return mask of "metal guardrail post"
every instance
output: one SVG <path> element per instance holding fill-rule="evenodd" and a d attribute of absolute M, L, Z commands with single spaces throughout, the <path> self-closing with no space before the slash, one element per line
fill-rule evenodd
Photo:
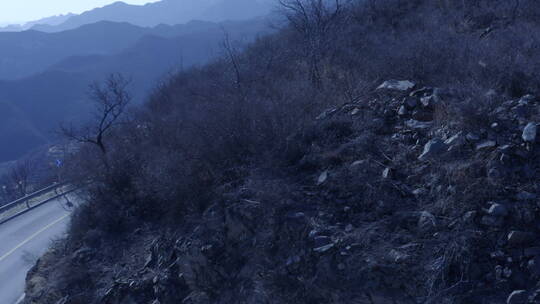
<path fill-rule="evenodd" d="M 60 193 L 57 192 L 58 188 L 66 185 L 69 183 L 55 183 L 55 184 L 40 190 L 0 207 L 0 215 L 18 206 L 25 205 L 26 208 L 14 214 L 9 216 L 4 219 L 0 219 L 0 225 L 20 215 L 25 213 L 46 203 L 53 200 L 77 190 L 80 187 L 73 187 Z M 30 202 L 31 198 L 32 199 L 51 192 L 54 191 L 54 195 L 32 205 L 31 207 Z"/>
<path fill-rule="evenodd" d="M 57 183 L 34 192 L 7 204 L 0 206 L 0 213 L 22 204 L 24 204 L 28 207 L 30 207 L 30 200 L 34 198 L 44 194 L 48 192 L 63 186 L 67 184 L 68 183 Z"/>

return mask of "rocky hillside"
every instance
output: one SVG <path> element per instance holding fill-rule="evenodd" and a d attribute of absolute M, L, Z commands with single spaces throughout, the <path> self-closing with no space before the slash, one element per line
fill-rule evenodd
<path fill-rule="evenodd" d="M 458 109 L 469 101 L 444 89 L 419 86 L 407 81 L 387 81 L 371 94 L 351 103 L 328 109 L 319 116 L 312 134 L 300 136 L 294 140 L 307 142 L 292 169 L 281 173 L 257 173 L 237 185 L 224 185 L 219 189 L 223 200 L 214 202 L 197 218 L 181 220 L 174 232 L 141 227 L 129 233 L 106 254 L 86 245 L 64 258 L 73 277 L 84 286 L 87 280 L 95 281 L 94 302 L 68 302 L 73 303 L 175 303 L 183 299 L 190 303 L 259 303 L 271 300 L 281 303 L 326 303 L 330 298 L 337 303 L 416 303 L 420 300 L 438 303 L 458 298 L 468 303 L 500 303 L 509 296 L 508 303 L 525 303 L 523 299 L 529 296 L 533 304 L 539 301 L 535 280 L 540 274 L 540 246 L 536 221 L 538 214 L 538 169 L 537 118 L 540 100 L 531 95 L 509 100 L 481 112 L 473 121 L 464 121 Z M 59 249 L 55 249 L 40 261 L 29 278 L 28 303 L 56 303 L 58 294 L 43 286 L 48 276 L 64 279 L 51 259 L 58 258 Z M 88 235 L 84 242 L 102 243 L 99 236 Z M 442 283 L 446 288 L 433 293 Z M 44 294 L 54 300 L 44 301 Z"/>
<path fill-rule="evenodd" d="M 92 145 L 80 150 L 69 169 L 73 176 L 91 177 L 96 182 L 87 190 L 87 202 L 74 214 L 68 238 L 55 244 L 29 274 L 25 303 L 168 303 L 540 303 L 539 183 L 540 165 L 540 142 L 537 138 L 540 104 L 535 69 L 540 41 L 532 29 L 540 28 L 537 4 L 483 1 L 455 4 L 446 2 L 391 0 L 376 2 L 359 1 L 342 7 L 320 6 L 320 1 L 290 2 L 306 4 L 308 14 L 298 14 L 293 4 L 287 14 L 292 26 L 261 40 L 242 52 L 226 46 L 225 56 L 212 64 L 175 75 L 151 96 L 146 105 L 108 136 L 108 153 L 102 156 Z"/>

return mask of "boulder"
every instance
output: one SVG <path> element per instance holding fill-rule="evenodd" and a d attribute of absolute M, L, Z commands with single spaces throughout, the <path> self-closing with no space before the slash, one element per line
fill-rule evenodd
<path fill-rule="evenodd" d="M 334 246 L 334 244 L 332 243 L 330 244 L 329 244 L 319 247 L 313 249 L 314 251 L 319 253 L 323 253 L 333 248 Z"/>
<path fill-rule="evenodd" d="M 432 95 L 424 97 L 421 98 L 421 102 L 424 107 L 432 107 L 439 103 L 440 100 L 438 96 L 436 95 Z"/>
<path fill-rule="evenodd" d="M 410 257 L 410 255 L 394 249 L 392 249 L 388 254 L 388 258 L 391 262 L 398 263 L 402 263 L 407 261 Z"/>
<path fill-rule="evenodd" d="M 447 139 L 444 143 L 449 146 L 458 145 L 460 145 L 464 143 L 464 137 L 462 132 L 458 132 L 458 133 Z"/>
<path fill-rule="evenodd" d="M 413 89 L 415 87 L 415 83 L 412 82 L 407 80 L 389 80 L 384 82 L 377 88 L 378 90 L 383 89 L 391 90 L 406 91 Z"/>
<path fill-rule="evenodd" d="M 537 134 L 537 127 L 536 123 L 529 122 L 525 127 L 522 134 L 522 139 L 526 142 L 535 142 Z"/>
<path fill-rule="evenodd" d="M 333 109 L 328 109 L 321 113 L 316 119 L 318 120 L 322 120 L 327 118 L 331 116 L 338 111 L 337 110 L 336 108 L 335 108 L 331 108 Z"/>
<path fill-rule="evenodd" d="M 495 141 L 491 140 L 486 140 L 481 142 L 476 145 L 476 149 L 477 151 L 494 148 L 497 144 Z"/>
<path fill-rule="evenodd" d="M 506 206 L 499 204 L 495 203 L 489 208 L 488 213 L 491 216 L 500 217 L 504 217 L 508 215 L 508 210 Z"/>
<path fill-rule="evenodd" d="M 528 94 L 520 98 L 521 99 L 517 102 L 520 104 L 524 104 L 527 105 L 534 102 L 536 98 L 532 95 Z"/>
<path fill-rule="evenodd" d="M 410 93 L 410 97 L 423 97 L 428 96 L 433 94 L 434 90 L 433 88 L 429 87 L 424 87 L 420 89 L 418 89 Z"/>
<path fill-rule="evenodd" d="M 393 170 L 390 168 L 388 167 L 383 170 L 382 176 L 384 179 L 388 179 L 392 177 Z"/>
<path fill-rule="evenodd" d="M 433 122 L 423 122 L 412 119 L 405 121 L 405 124 L 408 128 L 413 129 L 428 129 L 432 127 L 433 126 Z"/>
<path fill-rule="evenodd" d="M 527 294 L 526 290 L 515 290 L 509 295 L 506 302 L 508 303 L 506 304 L 525 304 L 527 301 Z"/>
<path fill-rule="evenodd" d="M 400 116 L 404 116 L 407 115 L 407 110 L 405 106 L 403 105 L 401 106 L 400 107 L 398 111 L 398 115 Z"/>
<path fill-rule="evenodd" d="M 533 274 L 538 277 L 539 275 L 540 277 L 540 257 L 538 256 L 536 256 L 528 261 L 527 265 L 527 269 Z"/>
<path fill-rule="evenodd" d="M 325 171 L 319 175 L 318 179 L 317 180 L 317 184 L 319 185 L 323 185 L 321 184 L 325 183 L 328 178 L 329 173 L 327 169 L 326 171 Z"/>
<path fill-rule="evenodd" d="M 440 154 L 446 150 L 447 149 L 447 145 L 440 139 L 435 138 L 429 141 L 424 147 L 423 153 L 417 158 L 421 161 L 422 161 L 426 160 Z"/>
<path fill-rule="evenodd" d="M 480 138 L 477 134 L 473 133 L 469 133 L 466 135 L 466 139 L 470 142 L 476 142 L 480 140 Z"/>

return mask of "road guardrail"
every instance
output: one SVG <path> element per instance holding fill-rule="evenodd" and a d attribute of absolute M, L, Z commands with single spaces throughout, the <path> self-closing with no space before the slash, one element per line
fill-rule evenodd
<path fill-rule="evenodd" d="M 54 184 L 34 192 L 0 207 L 0 225 L 22 214 L 27 212 L 52 200 L 54 200 L 60 197 L 76 190 L 76 187 L 72 187 L 67 183 L 56 183 Z"/>

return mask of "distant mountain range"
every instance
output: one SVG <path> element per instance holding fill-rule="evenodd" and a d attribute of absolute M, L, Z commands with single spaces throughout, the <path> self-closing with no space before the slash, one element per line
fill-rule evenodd
<path fill-rule="evenodd" d="M 29 22 L 22 24 L 16 24 L 8 25 L 0 27 L 0 32 L 6 31 L 9 32 L 15 32 L 28 30 L 36 26 L 46 25 L 51 26 L 56 26 L 61 24 L 67 21 L 67 20 L 76 14 L 71 14 L 60 15 L 48 17 L 34 21 Z"/>
<path fill-rule="evenodd" d="M 126 22 L 143 27 L 152 27 L 161 24 L 173 25 L 195 20 L 218 22 L 228 20 L 243 20 L 268 14 L 272 9 L 271 0 L 163 0 L 145 5 L 130 5 L 123 2 L 116 2 L 112 4 L 85 12 L 79 15 L 66 15 L 53 17 L 27 23 L 21 26 L 16 25 L 0 28 L 0 31 L 18 31 L 30 29 L 46 32 L 58 32 L 77 28 L 84 25 L 103 21 Z"/>
<path fill-rule="evenodd" d="M 270 31 L 266 17 L 259 17 L 272 11 L 271 0 L 163 0 L 145 5 L 131 5 L 119 2 L 76 15 L 70 14 L 46 18 L 21 25 L 0 28 L 0 163 L 18 158 L 35 148 L 53 141 L 53 132 L 61 122 L 73 120 L 82 121 L 87 117 L 90 109 L 86 94 L 89 83 L 105 78 L 108 73 L 121 73 L 133 79 L 131 89 L 137 103 L 143 100 L 159 79 L 169 72 L 206 63 L 220 53 L 220 47 L 226 32 L 233 41 L 249 42 L 259 35 Z"/>
<path fill-rule="evenodd" d="M 145 28 L 126 23 L 119 23 L 107 21 L 102 21 L 82 26 L 76 29 L 55 33 L 45 33 L 37 31 L 27 31 L 12 33 L 0 33 L 0 80 L 12 80 L 27 77 L 40 72 L 66 58 L 71 56 L 106 55 L 117 53 L 131 46 L 145 36 L 152 35 L 160 37 L 169 38 L 191 33 L 204 33 L 207 29 L 216 29 L 216 23 L 195 21 L 182 25 L 169 26 L 163 25 L 151 28 Z"/>
<path fill-rule="evenodd" d="M 137 102 L 143 100 L 161 77 L 172 71 L 206 63 L 220 53 L 220 47 L 226 31 L 233 40 L 241 43 L 252 41 L 256 36 L 269 32 L 268 20 L 263 17 L 245 21 L 230 21 L 218 23 L 198 21 L 193 21 L 183 25 L 162 25 L 151 28 L 145 28 L 125 23 L 118 23 L 106 21 L 85 25 L 73 30 L 56 33 L 44 33 L 36 31 L 28 31 L 17 33 L 0 33 L 0 76 L 5 79 L 0 81 L 0 162 L 12 160 L 43 144 L 52 143 L 54 132 L 62 121 L 83 121 L 89 112 L 89 104 L 86 95 L 89 83 L 102 79 L 109 73 L 122 73 L 132 78 L 131 90 Z"/>

